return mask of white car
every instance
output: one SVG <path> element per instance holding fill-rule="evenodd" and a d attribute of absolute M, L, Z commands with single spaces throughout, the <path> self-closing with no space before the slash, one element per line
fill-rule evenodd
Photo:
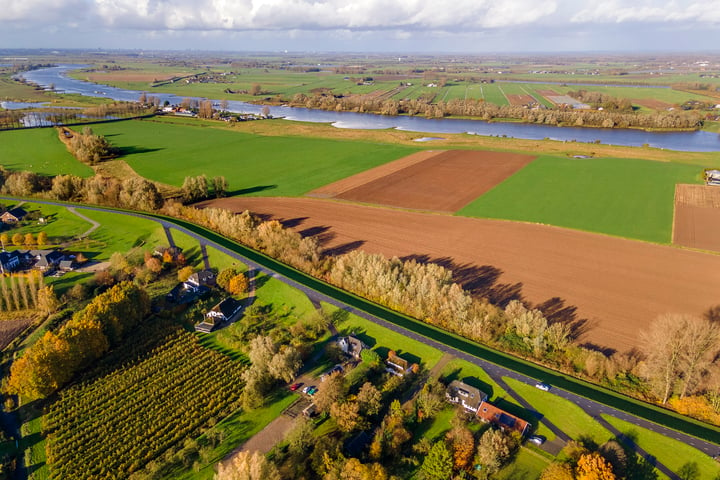
<path fill-rule="evenodd" d="M 537 388 L 544 391 L 549 391 L 551 387 L 548 384 L 540 382 L 535 385 L 536 389 Z"/>
<path fill-rule="evenodd" d="M 545 438 L 541 436 L 532 436 L 528 438 L 528 441 L 536 445 L 541 445 L 545 442 Z"/>

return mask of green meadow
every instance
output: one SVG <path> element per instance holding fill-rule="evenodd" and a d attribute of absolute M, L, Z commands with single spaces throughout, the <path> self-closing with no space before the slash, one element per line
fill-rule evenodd
<path fill-rule="evenodd" d="M 72 174 L 83 177 L 93 176 L 93 169 L 75 159 L 67 150 L 58 137 L 57 131 L 53 128 L 37 128 L 24 130 L 0 131 L 0 165 L 11 170 L 26 170 L 45 175 Z"/>
<path fill-rule="evenodd" d="M 514 220 L 546 224 L 660 243 L 669 243 L 671 239 L 675 183 L 699 183 L 701 168 L 689 165 L 619 158 L 587 159 L 541 156 L 487 193 L 461 209 L 458 215 Z"/>
<path fill-rule="evenodd" d="M 366 142 L 311 138 L 256 135 L 232 131 L 228 129 L 144 121 L 125 121 L 94 126 L 94 131 L 105 136 L 116 146 L 128 152 L 122 157 L 135 171 L 146 178 L 181 187 L 185 177 L 205 174 L 210 178 L 221 175 L 227 179 L 231 194 L 286 196 L 298 196 L 321 186 L 407 155 L 418 150 L 410 147 Z"/>

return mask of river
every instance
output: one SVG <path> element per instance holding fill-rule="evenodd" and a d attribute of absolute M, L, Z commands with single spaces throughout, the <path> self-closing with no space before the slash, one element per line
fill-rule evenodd
<path fill-rule="evenodd" d="M 598 141 L 603 144 L 627 146 L 647 146 L 680 151 L 720 151 L 720 134 L 705 131 L 683 132 L 647 132 L 640 130 L 567 127 L 505 122 L 487 122 L 480 120 L 450 119 L 430 119 L 422 117 L 400 116 L 388 116 L 366 113 L 336 112 L 279 106 L 271 106 L 270 115 L 291 120 L 331 124 L 339 128 L 368 129 L 382 129 L 393 128 L 401 130 L 439 134 L 464 133 L 536 140 L 547 139 L 560 141 L 594 143 Z M 58 91 L 96 97 L 104 97 L 124 101 L 137 101 L 142 92 L 101 85 L 74 79 L 67 76 L 66 72 L 86 66 L 65 64 L 54 67 L 29 71 L 22 74 L 25 79 L 44 87 L 52 85 Z M 260 114 L 262 106 L 231 100 L 228 104 L 228 110 L 239 113 Z M 161 102 L 167 101 L 173 104 L 180 104 L 185 97 L 148 90 L 147 94 L 161 98 Z"/>

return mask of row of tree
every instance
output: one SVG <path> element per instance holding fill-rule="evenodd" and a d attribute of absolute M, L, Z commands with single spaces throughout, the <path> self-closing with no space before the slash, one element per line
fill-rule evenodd
<path fill-rule="evenodd" d="M 198 176 L 186 176 L 181 187 L 183 200 L 186 203 L 192 203 L 210 198 L 211 195 L 217 198 L 224 197 L 227 191 L 228 185 L 224 176 L 217 176 L 210 180 L 203 174 Z"/>
<path fill-rule="evenodd" d="M 93 166 L 101 161 L 117 156 L 117 151 L 104 136 L 94 134 L 93 130 L 89 127 L 84 127 L 81 133 L 75 132 L 69 129 L 65 128 L 58 129 L 60 137 L 66 145 L 71 154 L 76 157 L 79 161 Z"/>
<path fill-rule="evenodd" d="M 150 311 L 150 303 L 146 292 L 131 282 L 123 282 L 98 296 L 84 309 L 78 312 L 56 332 L 48 331 L 18 359 L 12 364 L 8 386 L 9 392 L 20 394 L 32 399 L 47 397 L 69 382 L 76 374 L 90 366 L 110 348 L 117 345 L 127 332 L 138 325 Z"/>
<path fill-rule="evenodd" d="M 676 129 L 698 129 L 702 124 L 702 117 L 697 111 L 667 111 L 648 113 L 624 112 L 619 102 L 617 108 L 610 110 L 580 110 L 569 107 L 561 107 L 550 109 L 541 108 L 535 109 L 520 105 L 498 105 L 479 99 L 457 99 L 435 102 L 427 98 L 399 100 L 378 98 L 370 96 L 347 96 L 339 97 L 319 94 L 308 96 L 298 92 L 289 103 L 294 106 L 335 111 L 350 111 L 364 113 L 376 113 L 386 115 L 395 115 L 404 114 L 438 118 L 450 115 L 454 116 L 475 117 L 485 120 L 502 119 L 514 119 L 529 123 L 553 125 L 587 126 L 609 128 Z"/>

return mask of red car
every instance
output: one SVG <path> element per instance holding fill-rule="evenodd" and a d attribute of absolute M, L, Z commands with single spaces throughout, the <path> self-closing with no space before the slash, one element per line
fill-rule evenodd
<path fill-rule="evenodd" d="M 290 391 L 295 391 L 299 389 L 303 384 L 304 383 L 295 383 L 289 387 Z"/>

